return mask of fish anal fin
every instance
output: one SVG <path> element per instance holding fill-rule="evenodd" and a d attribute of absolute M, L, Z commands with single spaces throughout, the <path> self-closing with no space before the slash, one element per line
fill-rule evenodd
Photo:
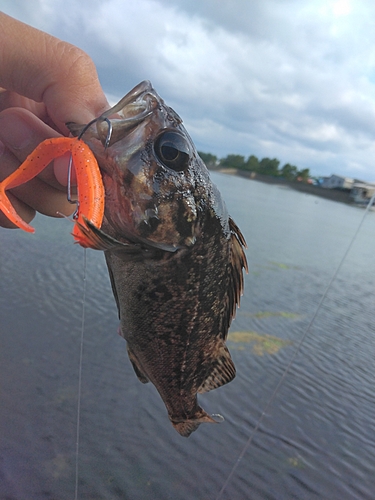
<path fill-rule="evenodd" d="M 148 377 L 144 374 L 143 370 L 138 360 L 130 348 L 128 344 L 127 346 L 127 350 L 129 358 L 132 364 L 134 370 L 139 380 L 144 384 L 149 382 L 149 381 Z"/>
<path fill-rule="evenodd" d="M 198 393 L 204 393 L 219 387 L 228 383 L 233 380 L 236 374 L 236 370 L 228 349 L 223 342 L 219 349 L 218 355 L 213 360 L 211 365 L 211 369 L 208 375 L 204 381 L 198 389 Z"/>

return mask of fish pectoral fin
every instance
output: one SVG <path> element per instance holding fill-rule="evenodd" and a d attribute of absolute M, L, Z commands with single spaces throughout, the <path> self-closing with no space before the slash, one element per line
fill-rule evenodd
<path fill-rule="evenodd" d="M 123 243 L 110 236 L 97 227 L 89 220 L 83 216 L 84 224 L 76 221 L 76 225 L 79 229 L 78 233 L 82 233 L 82 235 L 73 232 L 76 241 L 81 244 L 81 239 L 85 241 L 87 247 L 99 250 L 108 251 L 106 250 L 120 249 L 130 253 L 140 253 L 140 247 L 132 243 Z"/>
<path fill-rule="evenodd" d="M 76 220 L 76 225 L 79 229 L 78 233 L 82 233 L 84 236 L 83 240 L 88 240 L 87 244 L 90 248 L 107 251 L 108 250 L 120 250 L 125 258 L 128 259 L 133 257 L 136 258 L 140 255 L 146 255 L 151 256 L 154 251 L 164 251 L 173 253 L 182 248 L 182 247 L 170 245 L 141 238 L 135 235 L 124 232 L 124 238 L 127 242 L 120 241 L 107 234 L 96 226 L 83 215 L 84 225 Z M 77 242 L 83 246 L 80 240 L 81 236 L 76 234 L 73 234 Z"/>
<path fill-rule="evenodd" d="M 138 360 L 134 354 L 131 350 L 128 344 L 127 345 L 127 350 L 129 358 L 132 364 L 134 370 L 139 380 L 144 384 L 149 382 L 149 381 L 148 377 L 144 374 L 143 370 Z"/>
<path fill-rule="evenodd" d="M 219 349 L 219 353 L 217 357 L 212 361 L 211 368 L 209 374 L 199 388 L 197 393 L 204 393 L 219 387 L 228 383 L 235 378 L 236 370 L 228 349 L 223 342 Z"/>

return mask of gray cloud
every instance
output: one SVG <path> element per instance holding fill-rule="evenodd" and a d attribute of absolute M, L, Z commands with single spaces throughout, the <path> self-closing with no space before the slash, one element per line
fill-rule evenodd
<path fill-rule="evenodd" d="M 150 79 L 161 95 L 183 118 L 199 149 L 223 156 L 229 153 L 276 157 L 321 175 L 335 173 L 375 180 L 373 163 L 374 151 L 375 115 L 373 25 L 375 6 L 371 0 L 344 0 L 300 2 L 296 0 L 234 0 L 193 2 L 186 0 L 90 1 L 56 0 L 33 2 L 19 0 L 3 9 L 9 14 L 81 47 L 95 60 L 104 90 L 118 99 L 142 79 Z"/>

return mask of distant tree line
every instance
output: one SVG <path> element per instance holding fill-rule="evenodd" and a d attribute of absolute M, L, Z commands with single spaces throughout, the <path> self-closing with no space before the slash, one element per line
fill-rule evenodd
<path fill-rule="evenodd" d="M 308 182 L 310 175 L 309 169 L 299 169 L 295 166 L 287 163 L 279 169 L 280 163 L 279 159 L 264 158 L 260 160 L 255 155 L 250 155 L 246 160 L 244 156 L 232 154 L 226 156 L 225 158 L 219 159 L 214 155 L 210 153 L 198 152 L 200 156 L 208 168 L 216 167 L 231 168 L 243 170 L 276 177 L 282 177 L 289 181 L 297 181 Z"/>

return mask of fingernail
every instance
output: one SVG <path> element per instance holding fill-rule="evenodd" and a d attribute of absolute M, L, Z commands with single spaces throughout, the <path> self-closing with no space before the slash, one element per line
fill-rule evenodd
<path fill-rule="evenodd" d="M 4 117 L 0 117 L 0 138 L 3 143 L 9 147 L 15 150 L 21 150 L 28 146 L 31 142 L 33 138 L 33 132 L 31 128 L 19 117 L 15 115 L 9 115 Z"/>

